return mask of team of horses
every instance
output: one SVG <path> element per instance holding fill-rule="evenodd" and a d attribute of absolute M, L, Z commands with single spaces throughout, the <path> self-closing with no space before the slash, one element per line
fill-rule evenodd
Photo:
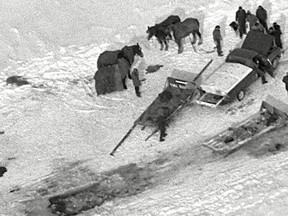
<path fill-rule="evenodd" d="M 149 25 L 148 28 L 146 32 L 148 35 L 148 40 L 150 40 L 154 35 L 157 39 L 161 46 L 159 50 L 163 50 L 165 44 L 165 50 L 168 50 L 169 46 L 168 47 L 168 42 L 174 38 L 174 40 L 176 43 L 178 47 L 178 52 L 179 54 L 183 52 L 184 50 L 183 43 L 185 38 L 188 36 L 190 40 L 193 47 L 194 49 L 194 46 L 197 40 L 197 35 L 199 39 L 198 45 L 202 44 L 202 36 L 200 32 L 200 24 L 198 20 L 194 18 L 188 18 L 183 21 L 181 21 L 179 16 L 171 15 L 166 19 L 162 22 L 150 27 Z M 193 39 L 191 39 L 191 38 L 191 33 L 193 37 Z"/>
<path fill-rule="evenodd" d="M 184 50 L 183 44 L 186 37 L 189 37 L 191 43 L 195 51 L 194 46 L 197 40 L 197 36 L 199 39 L 198 45 L 202 44 L 202 37 L 200 31 L 200 25 L 198 20 L 194 18 L 188 18 L 182 21 L 179 16 L 174 15 L 170 15 L 163 21 L 153 26 L 149 27 L 146 32 L 148 35 L 147 37 L 148 41 L 154 36 L 160 44 L 160 50 L 162 51 L 165 45 L 165 50 L 169 50 L 169 41 L 174 40 L 178 47 L 178 54 L 182 53 Z M 126 81 L 127 77 L 131 78 L 130 71 L 136 55 L 143 57 L 144 55 L 141 48 L 138 43 L 135 45 L 129 46 L 125 46 L 120 50 L 109 51 L 105 51 L 99 55 L 97 62 L 97 70 L 94 77 L 95 81 L 95 89 L 96 87 L 96 73 L 105 72 L 110 70 L 104 70 L 108 67 L 112 67 L 116 65 L 117 71 L 119 71 L 123 87 L 123 89 L 127 89 Z M 194 37 L 191 40 L 191 34 Z"/>
<path fill-rule="evenodd" d="M 168 50 L 168 41 L 172 39 L 171 31 L 170 33 L 168 30 L 168 26 L 174 24 L 178 23 L 181 21 L 179 16 L 172 15 L 170 16 L 162 22 L 153 26 L 149 27 L 149 25 L 146 33 L 148 33 L 148 35 L 147 39 L 150 40 L 154 35 L 157 39 L 157 40 L 161 46 L 160 50 L 163 50 L 165 44 L 165 50 Z"/>

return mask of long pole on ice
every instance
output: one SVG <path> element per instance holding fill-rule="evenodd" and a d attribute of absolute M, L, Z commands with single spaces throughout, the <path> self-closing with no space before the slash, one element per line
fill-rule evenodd
<path fill-rule="evenodd" d="M 116 151 L 122 144 L 127 138 L 131 133 L 136 126 L 138 124 L 134 124 L 125 135 L 116 146 L 112 151 L 110 154 L 112 156 L 114 156 L 114 154 Z"/>

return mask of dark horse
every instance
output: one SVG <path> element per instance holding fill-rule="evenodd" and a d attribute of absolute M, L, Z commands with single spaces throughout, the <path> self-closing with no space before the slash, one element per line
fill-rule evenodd
<path fill-rule="evenodd" d="M 160 23 L 155 25 L 151 27 L 148 26 L 148 28 L 146 32 L 148 35 L 147 39 L 150 40 L 154 35 L 157 39 L 157 40 L 161 46 L 159 50 L 163 50 L 165 44 L 165 50 L 168 50 L 168 41 L 172 39 L 172 37 L 170 33 L 167 29 L 168 26 L 172 24 L 175 24 L 181 21 L 179 17 L 179 16 L 174 15 L 170 15 L 170 16 Z"/>
<path fill-rule="evenodd" d="M 118 64 L 118 59 L 122 58 L 126 59 L 130 66 L 133 64 L 135 55 L 140 55 L 138 56 L 143 57 L 144 55 L 142 52 L 142 50 L 139 44 L 137 43 L 136 45 L 128 46 L 123 47 L 121 50 L 109 51 L 105 51 L 99 55 L 97 62 L 97 68 L 99 69 L 102 67 L 110 65 Z"/>
<path fill-rule="evenodd" d="M 127 89 L 126 82 L 127 75 L 129 78 L 130 76 L 130 71 L 132 64 L 133 64 L 135 55 L 140 55 L 138 56 L 143 57 L 144 55 L 141 48 L 139 44 L 137 43 L 136 45 L 123 47 L 121 50 L 109 51 L 105 51 L 99 55 L 97 62 L 97 66 L 99 70 L 100 69 L 104 67 L 115 65 L 118 65 L 121 78 L 124 90 L 125 89 Z"/>
<path fill-rule="evenodd" d="M 130 65 L 126 59 L 122 58 L 120 58 L 117 64 L 107 66 L 99 68 L 96 72 L 93 78 L 94 78 L 95 82 L 95 87 L 97 95 L 113 92 L 114 91 L 118 91 L 123 89 L 127 89 L 126 82 L 127 74 L 129 74 L 131 66 Z"/>
<path fill-rule="evenodd" d="M 201 34 L 199 30 L 200 29 L 200 25 L 198 20 L 194 18 L 188 18 L 181 22 L 174 24 L 168 26 L 168 30 L 173 33 L 173 36 L 175 41 L 178 46 L 178 53 L 182 53 L 184 49 L 183 44 L 183 39 L 188 35 L 194 50 L 194 45 L 196 42 L 196 34 L 199 38 L 199 40 L 198 45 L 202 44 L 202 38 Z M 191 33 L 193 36 L 193 40 L 191 40 L 190 35 Z"/>

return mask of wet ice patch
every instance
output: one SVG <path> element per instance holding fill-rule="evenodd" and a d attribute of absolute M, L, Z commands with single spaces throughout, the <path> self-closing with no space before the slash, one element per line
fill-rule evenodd
<path fill-rule="evenodd" d="M 27 79 L 21 76 L 11 76 L 6 79 L 6 84 L 9 84 L 19 86 L 26 85 L 30 84 Z"/>
<path fill-rule="evenodd" d="M 0 177 L 3 177 L 4 173 L 8 172 L 7 171 L 7 168 L 2 166 L 0 166 Z"/>

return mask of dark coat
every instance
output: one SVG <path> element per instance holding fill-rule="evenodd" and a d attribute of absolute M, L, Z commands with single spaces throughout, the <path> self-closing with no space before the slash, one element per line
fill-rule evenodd
<path fill-rule="evenodd" d="M 165 103 L 163 103 L 162 102 L 161 107 L 160 107 L 156 110 L 157 114 L 157 116 L 158 116 L 156 120 L 158 127 L 160 131 L 160 140 L 164 138 L 166 135 L 166 127 L 168 126 L 167 121 L 167 117 L 169 116 L 170 112 L 168 106 L 167 108 Z"/>
<path fill-rule="evenodd" d="M 229 25 L 234 31 L 238 30 L 238 24 L 234 21 L 232 21 Z"/>
<path fill-rule="evenodd" d="M 243 9 L 239 9 L 236 13 L 236 15 L 235 20 L 239 22 L 237 23 L 241 26 L 245 25 L 246 21 L 246 11 Z"/>
<path fill-rule="evenodd" d="M 159 98 L 162 103 L 167 103 L 173 98 L 173 94 L 169 91 L 168 90 L 164 90 L 163 92 L 159 94 Z"/>
<path fill-rule="evenodd" d="M 135 87 L 139 87 L 141 84 L 139 77 L 139 72 L 136 68 L 132 71 L 131 76 L 132 80 Z"/>
<path fill-rule="evenodd" d="M 282 80 L 285 84 L 287 92 L 288 90 L 288 75 L 285 75 Z"/>
<path fill-rule="evenodd" d="M 267 11 L 261 6 L 259 6 L 256 11 L 256 15 L 259 20 L 263 22 L 263 21 L 266 22 L 267 18 Z"/>
<path fill-rule="evenodd" d="M 214 29 L 212 35 L 213 33 L 213 40 L 218 42 L 222 40 L 222 38 L 221 34 L 220 29 Z"/>
<path fill-rule="evenodd" d="M 281 38 L 282 32 L 279 25 L 277 24 L 272 26 L 274 27 L 274 28 L 270 34 L 274 36 L 275 40 L 275 42 L 276 46 L 282 49 L 282 45 Z"/>

